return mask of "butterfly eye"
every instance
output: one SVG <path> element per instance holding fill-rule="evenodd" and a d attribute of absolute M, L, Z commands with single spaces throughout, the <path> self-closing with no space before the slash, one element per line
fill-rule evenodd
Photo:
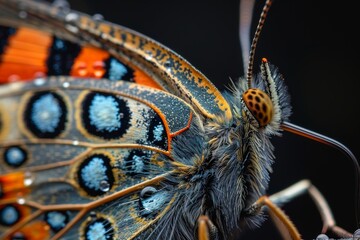
<path fill-rule="evenodd" d="M 243 100 L 246 106 L 253 116 L 257 121 L 259 123 L 260 127 L 266 126 L 271 120 L 273 116 L 273 104 L 268 95 L 264 92 L 259 89 L 253 88 L 249 88 L 243 95 Z"/>

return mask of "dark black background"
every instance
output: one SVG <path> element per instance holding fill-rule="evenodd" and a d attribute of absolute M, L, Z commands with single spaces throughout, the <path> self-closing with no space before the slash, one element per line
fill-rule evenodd
<path fill-rule="evenodd" d="M 266 57 L 272 63 L 278 66 L 288 85 L 292 100 L 293 112 L 291 122 L 332 137 L 348 146 L 356 156 L 360 157 L 358 140 L 359 133 L 359 67 L 359 38 L 354 36 L 359 26 L 358 11 L 353 1 L 344 1 L 333 4 L 326 0 L 317 1 L 305 0 L 301 1 L 275 0 L 269 14 L 259 41 L 256 56 L 256 67 L 262 57 Z M 70 1 L 72 8 L 92 14 L 100 13 L 109 21 L 121 24 L 144 34 L 167 46 L 184 57 L 210 79 L 222 91 L 229 82 L 229 78 L 236 79 L 243 74 L 238 32 L 239 1 L 192 1 L 188 0 L 178 1 L 130 0 L 114 1 L 108 0 L 96 1 L 74 0 Z M 276 161 L 270 184 L 269 195 L 305 178 L 310 179 L 324 195 L 332 208 L 338 224 L 351 232 L 356 230 L 354 207 L 354 177 L 353 164 L 343 155 L 330 147 L 285 132 L 282 138 L 274 137 Z M 303 196 L 283 207 L 299 229 L 305 239 L 315 238 L 321 229 L 320 217 L 308 196 Z M 269 220 L 259 229 L 245 233 L 244 239 L 275 239 L 280 238 L 271 222 Z M 257 1 L 255 12 L 256 25 L 264 1 Z"/>

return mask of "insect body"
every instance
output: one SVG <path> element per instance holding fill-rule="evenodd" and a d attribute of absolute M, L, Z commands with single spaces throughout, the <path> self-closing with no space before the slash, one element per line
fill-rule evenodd
<path fill-rule="evenodd" d="M 0 13 L 4 14 L 2 34 L 7 39 L 22 42 L 21 34 L 40 37 L 51 51 L 36 55 L 31 64 L 24 64 L 25 59 L 11 51 L 12 45 L 3 44 L 3 58 L 2 81 L 14 79 L 10 66 L 21 63 L 27 66 L 27 71 L 18 71 L 16 78 L 30 78 L 38 73 L 34 81 L 5 85 L 1 88 L 0 111 L 1 169 L 0 230 L 4 239 L 99 239 L 191 239 L 209 234 L 214 239 L 227 239 L 240 224 L 254 225 L 261 221 L 260 208 L 268 200 L 259 201 L 266 191 L 273 158 L 270 136 L 278 134 L 290 115 L 290 108 L 287 90 L 277 69 L 263 59 L 260 74 L 248 83 L 244 80 L 235 86 L 231 94 L 225 98 L 205 76 L 178 55 L 153 40 L 126 28 L 54 5 L 24 1 L 1 1 Z M 27 28 L 26 22 L 44 32 L 33 32 Z M 25 48 L 30 54 L 38 45 L 33 41 L 34 48 Z M 297 237 L 295 229 L 292 236 Z"/>

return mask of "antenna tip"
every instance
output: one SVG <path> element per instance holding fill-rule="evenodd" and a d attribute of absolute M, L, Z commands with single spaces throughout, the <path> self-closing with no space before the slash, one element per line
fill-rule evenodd
<path fill-rule="evenodd" d="M 266 58 L 262 58 L 262 62 L 265 63 L 269 62 L 268 61 Z"/>

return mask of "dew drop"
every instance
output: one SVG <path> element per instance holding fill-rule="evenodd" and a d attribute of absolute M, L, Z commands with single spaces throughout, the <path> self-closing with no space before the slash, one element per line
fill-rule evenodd
<path fill-rule="evenodd" d="M 321 234 L 317 236 L 316 239 L 317 240 L 327 240 L 330 238 L 328 236 L 324 234 Z"/>
<path fill-rule="evenodd" d="M 108 39 L 109 37 L 109 35 L 105 33 L 101 33 L 100 36 L 102 39 Z"/>
<path fill-rule="evenodd" d="M 75 25 L 66 24 L 65 26 L 67 30 L 68 30 L 73 33 L 78 33 L 79 30 L 78 27 L 74 26 Z"/>
<path fill-rule="evenodd" d="M 145 187 L 145 188 L 141 190 L 140 195 L 141 198 L 145 198 L 149 197 L 155 193 L 157 192 L 156 188 L 155 188 L 151 186 L 149 186 Z"/>
<path fill-rule="evenodd" d="M 26 201 L 24 198 L 21 197 L 17 199 L 17 203 L 21 205 L 24 205 Z"/>
<path fill-rule="evenodd" d="M 110 189 L 110 185 L 107 181 L 103 180 L 100 182 L 100 190 L 104 192 L 108 192 Z"/>
<path fill-rule="evenodd" d="M 93 20 L 98 21 L 104 20 L 104 19 L 103 15 L 96 13 L 98 14 L 95 14 L 92 16 Z"/>
<path fill-rule="evenodd" d="M 148 50 L 144 52 L 146 53 L 146 55 L 145 59 L 146 57 L 146 60 L 150 61 L 151 59 L 152 61 L 153 55 L 152 51 Z"/>
<path fill-rule="evenodd" d="M 29 186 L 33 183 L 34 179 L 32 174 L 30 173 L 32 172 L 25 172 L 24 177 L 24 185 L 28 187 Z"/>
<path fill-rule="evenodd" d="M 77 140 L 75 140 L 71 143 L 75 146 L 79 145 L 79 141 Z"/>
<path fill-rule="evenodd" d="M 45 84 L 45 79 L 43 78 L 38 78 L 34 80 L 34 84 L 37 86 L 41 86 Z"/>
<path fill-rule="evenodd" d="M 171 71 L 171 63 L 168 59 L 164 64 L 164 65 L 166 69 L 166 71 L 170 73 Z"/>
<path fill-rule="evenodd" d="M 70 84 L 69 82 L 64 82 L 62 86 L 64 87 L 62 88 L 67 88 L 71 85 Z"/>
<path fill-rule="evenodd" d="M 79 15 L 75 13 L 71 12 L 72 13 L 68 13 L 65 17 L 65 21 L 68 22 L 74 22 L 78 20 L 79 19 Z"/>
<path fill-rule="evenodd" d="M 354 233 L 353 237 L 355 238 L 353 239 L 359 239 L 360 237 L 360 229 L 357 229 Z"/>
<path fill-rule="evenodd" d="M 65 0 L 54 0 L 52 4 L 53 7 L 57 8 L 61 11 L 65 13 L 68 13 L 70 11 L 70 7 L 69 3 Z"/>

